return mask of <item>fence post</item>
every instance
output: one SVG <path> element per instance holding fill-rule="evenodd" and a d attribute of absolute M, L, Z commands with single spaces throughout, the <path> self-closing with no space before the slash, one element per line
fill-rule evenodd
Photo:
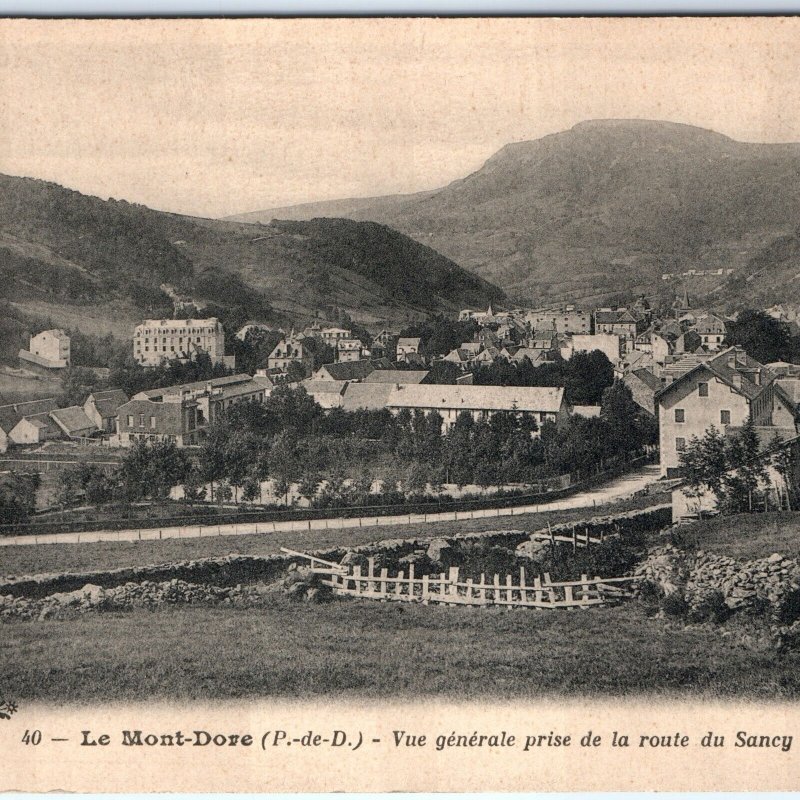
<path fill-rule="evenodd" d="M 397 579 L 398 579 L 395 585 L 395 593 L 398 597 L 402 595 L 402 589 L 404 581 L 405 574 L 402 570 L 398 572 Z"/>
<path fill-rule="evenodd" d="M 495 604 L 500 604 L 500 581 L 499 574 L 495 573 L 493 580 L 493 600 Z"/>
<path fill-rule="evenodd" d="M 582 582 L 581 589 L 581 601 L 583 605 L 588 605 L 589 593 L 588 577 L 586 574 L 582 574 L 581 577 Z"/>
<path fill-rule="evenodd" d="M 525 567 L 520 565 L 519 571 L 520 593 L 520 599 L 523 604 L 527 602 L 526 580 Z"/>
<path fill-rule="evenodd" d="M 421 596 L 423 605 L 429 605 L 429 596 L 430 592 L 429 587 L 429 575 L 425 574 L 422 578 L 422 594 Z"/>
<path fill-rule="evenodd" d="M 485 573 L 481 573 L 480 580 L 481 587 L 479 591 L 479 597 L 482 601 L 482 605 L 485 605 L 486 601 Z"/>
<path fill-rule="evenodd" d="M 354 590 L 357 595 L 361 593 L 361 583 L 360 579 L 362 574 L 362 569 L 361 565 L 357 565 L 353 567 L 354 586 Z"/>
<path fill-rule="evenodd" d="M 375 558 L 372 556 L 368 558 L 368 578 L 373 580 L 374 576 Z M 375 591 L 375 585 L 374 581 L 370 580 L 367 583 L 367 591 Z"/>
<path fill-rule="evenodd" d="M 510 610 L 513 605 L 513 590 L 512 592 L 513 580 L 511 574 L 507 574 L 506 579 L 506 593 L 507 609 Z"/>
<path fill-rule="evenodd" d="M 383 595 L 388 593 L 386 578 L 388 577 L 388 569 L 384 567 L 380 572 L 380 579 L 379 590 Z M 382 602 L 385 598 L 381 598 Z"/>
<path fill-rule="evenodd" d="M 538 574 L 534 579 L 534 587 L 535 591 L 534 598 L 536 603 L 541 604 L 543 601 L 543 593 L 541 589 L 542 583 L 541 578 Z"/>
<path fill-rule="evenodd" d="M 458 589 L 457 585 L 459 576 L 459 567 L 450 567 L 449 569 L 448 582 L 446 586 L 446 594 L 451 595 L 458 595 Z"/>

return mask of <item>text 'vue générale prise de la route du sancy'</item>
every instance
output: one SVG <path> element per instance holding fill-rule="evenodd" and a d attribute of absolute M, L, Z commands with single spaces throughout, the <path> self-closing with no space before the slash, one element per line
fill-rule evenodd
<path fill-rule="evenodd" d="M 708 731 L 692 735 L 680 732 L 670 733 L 626 733 L 615 731 L 599 733 L 590 730 L 582 734 L 548 732 L 515 734 L 507 732 L 465 732 L 430 733 L 393 730 L 390 736 L 368 735 L 361 731 L 347 731 L 336 729 L 322 731 L 306 730 L 297 732 L 275 729 L 257 733 L 243 732 L 218 732 L 198 729 L 186 732 L 180 730 L 168 733 L 139 730 L 122 730 L 117 737 L 88 730 L 81 731 L 80 745 L 89 747 L 114 745 L 146 747 L 260 747 L 264 749 L 292 746 L 311 748 L 340 748 L 356 750 L 366 743 L 373 746 L 381 744 L 396 748 L 430 748 L 439 751 L 457 748 L 476 748 L 495 749 L 516 748 L 526 752 L 548 748 L 578 747 L 585 748 L 602 747 L 656 749 L 697 747 L 706 748 L 767 748 L 787 753 L 791 750 L 794 736 L 783 733 L 752 732 L 744 730 L 727 733 Z"/>

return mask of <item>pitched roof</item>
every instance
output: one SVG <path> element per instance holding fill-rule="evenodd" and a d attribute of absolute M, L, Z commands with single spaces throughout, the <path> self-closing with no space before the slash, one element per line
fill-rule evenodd
<path fill-rule="evenodd" d="M 409 384 L 415 384 L 422 383 L 429 374 L 429 370 L 391 370 L 376 370 L 365 377 L 363 383 L 368 384 L 373 384 L 377 383 L 384 384 L 400 383 Z"/>
<path fill-rule="evenodd" d="M 129 398 L 123 390 L 119 389 L 113 389 L 92 393 L 87 400 L 93 400 L 95 407 L 102 418 L 114 418 L 117 414 L 117 408 L 127 402 Z"/>
<path fill-rule="evenodd" d="M 465 410 L 510 411 L 514 410 L 522 412 L 534 411 L 557 413 L 563 404 L 564 394 L 564 387 L 514 387 L 471 385 L 430 385 L 418 384 L 395 387 L 389 397 L 386 406 L 402 408 L 435 408 Z"/>
<path fill-rule="evenodd" d="M 697 371 L 706 370 L 718 378 L 737 392 L 749 399 L 757 397 L 774 379 L 774 375 L 765 367 L 747 355 L 743 349 L 737 346 L 733 346 L 712 357 L 706 355 L 700 356 L 703 360 L 682 374 L 678 375 L 673 382 L 668 384 L 657 393 L 657 397 L 665 393 L 687 377 Z M 668 374 L 668 368 L 665 367 L 661 374 Z M 679 364 L 687 360 L 683 358 Z M 754 380 L 757 374 L 758 380 Z"/>
<path fill-rule="evenodd" d="M 53 398 L 48 399 L 25 401 L 17 403 L 0 406 L 0 428 L 7 433 L 24 417 L 42 413 L 48 413 L 56 408 L 57 404 Z"/>
<path fill-rule="evenodd" d="M 393 383 L 365 383 L 352 383 L 348 384 L 344 394 L 342 408 L 347 411 L 354 411 L 359 409 L 374 410 L 380 410 L 385 408 L 389 397 L 397 384 Z"/>
<path fill-rule="evenodd" d="M 421 337 L 402 337 L 398 339 L 397 348 L 406 347 L 419 347 L 421 341 Z"/>
<path fill-rule="evenodd" d="M 323 371 L 329 376 L 329 379 L 337 381 L 345 381 L 362 380 L 376 369 L 372 361 L 368 359 L 361 359 L 350 361 L 333 363 L 324 365 L 312 376 L 316 379 L 319 374 Z"/>
<path fill-rule="evenodd" d="M 41 412 L 33 415 L 27 415 L 20 420 L 17 424 L 19 424 L 23 421 L 39 429 L 57 436 L 61 434 L 61 430 L 54 423 L 50 416 L 51 412 Z"/>
<path fill-rule="evenodd" d="M 65 434 L 70 435 L 89 429 L 96 431 L 97 427 L 93 421 L 87 416 L 82 407 L 78 406 L 72 406 L 65 408 L 57 409 L 49 413 L 51 418 Z"/>
<path fill-rule="evenodd" d="M 133 399 L 149 399 L 154 400 L 165 396 L 179 394 L 185 391 L 194 391 L 205 389 L 208 384 L 215 389 L 243 383 L 249 382 L 253 379 L 248 373 L 241 373 L 236 375 L 226 376 L 200 381 L 147 390 L 137 393 Z"/>
<path fill-rule="evenodd" d="M 652 372 L 645 368 L 641 368 L 632 371 L 629 373 L 637 378 L 655 392 L 660 390 L 663 385 L 662 380 Z"/>

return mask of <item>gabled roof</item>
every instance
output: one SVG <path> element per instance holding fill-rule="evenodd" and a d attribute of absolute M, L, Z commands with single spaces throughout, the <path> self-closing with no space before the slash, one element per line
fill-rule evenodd
<path fill-rule="evenodd" d="M 133 399 L 149 399 L 154 400 L 162 398 L 165 396 L 179 394 L 185 391 L 195 391 L 203 389 L 210 384 L 212 388 L 216 389 L 249 382 L 253 379 L 248 373 L 241 373 L 236 375 L 226 376 L 200 381 L 147 390 L 137 393 Z"/>
<path fill-rule="evenodd" d="M 539 412 L 557 413 L 563 405 L 564 395 L 564 387 L 514 387 L 471 385 L 406 385 L 393 388 L 386 406 L 400 408 L 434 408 L 464 410 Z"/>
<path fill-rule="evenodd" d="M 65 408 L 57 409 L 49 413 L 51 418 L 63 432 L 70 436 L 87 429 L 96 430 L 98 426 L 87 416 L 82 407 L 78 406 L 72 406 Z"/>
<path fill-rule="evenodd" d="M 414 384 L 422 383 L 429 374 L 428 370 L 381 370 L 374 371 L 365 377 L 363 383 L 368 384 L 391 384 L 395 383 Z"/>
<path fill-rule="evenodd" d="M 663 384 L 661 379 L 648 369 L 641 368 L 633 370 L 629 373 L 637 378 L 655 392 L 659 391 L 662 388 Z"/>
<path fill-rule="evenodd" d="M 704 360 L 689 369 L 661 389 L 656 395 L 656 400 L 692 375 L 705 370 L 711 373 L 735 391 L 750 400 L 758 396 L 774 380 L 774 376 L 762 365 L 750 357 L 739 346 L 733 346 L 714 356 L 701 356 Z M 669 374 L 670 367 L 664 367 L 662 374 Z M 760 382 L 753 380 L 757 374 Z"/>
<path fill-rule="evenodd" d="M 23 422 L 27 423 L 41 430 L 46 433 L 50 433 L 56 436 L 60 435 L 61 431 L 57 425 L 53 421 L 50 416 L 51 412 L 43 412 L 31 415 L 27 415 L 20 420 L 17 425 Z"/>
<path fill-rule="evenodd" d="M 402 337 L 398 339 L 397 347 L 419 347 L 421 341 L 421 337 Z"/>
<path fill-rule="evenodd" d="M 348 384 L 344 394 L 342 408 L 347 411 L 353 411 L 361 409 L 372 410 L 381 410 L 385 408 L 389 397 L 397 384 L 393 383 L 365 383 L 352 383 Z"/>
<path fill-rule="evenodd" d="M 381 360 L 375 361 L 367 359 L 356 360 L 323 365 L 312 377 L 319 379 L 317 376 L 324 371 L 329 377 L 329 379 L 337 381 L 345 381 L 362 380 L 376 369 L 381 362 L 385 361 L 386 365 L 391 365 L 387 360 Z"/>
<path fill-rule="evenodd" d="M 102 418 L 114 418 L 117 414 L 117 408 L 127 402 L 129 398 L 123 390 L 119 389 L 113 389 L 91 393 L 87 399 L 87 402 L 93 400 L 95 407 Z"/>
<path fill-rule="evenodd" d="M 57 404 L 53 398 L 48 399 L 25 401 L 17 403 L 0 406 L 0 428 L 7 433 L 24 417 L 44 413 L 48 413 L 56 408 Z"/>

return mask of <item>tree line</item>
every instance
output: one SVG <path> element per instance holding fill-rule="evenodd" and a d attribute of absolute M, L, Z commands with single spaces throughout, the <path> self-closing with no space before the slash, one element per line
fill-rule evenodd
<path fill-rule="evenodd" d="M 261 501 L 261 483 L 272 478 L 277 495 L 287 495 L 292 485 L 315 506 L 362 505 L 403 502 L 442 492 L 444 484 L 494 486 L 536 483 L 568 473 L 590 474 L 612 461 L 639 452 L 656 439 L 655 423 L 632 399 L 628 388 L 617 382 L 603 392 L 600 418 L 571 417 L 560 423 L 540 423 L 530 414 L 496 414 L 480 421 L 464 411 L 446 433 L 440 414 L 404 411 L 394 416 L 388 410 L 347 412 L 337 408 L 326 414 L 302 387 L 278 386 L 264 403 L 244 403 L 234 406 L 213 425 L 197 450 L 182 450 L 167 442 L 135 442 L 115 474 L 108 475 L 88 466 L 64 474 L 62 504 L 82 498 L 93 504 L 115 500 L 132 501 L 167 498 L 173 486 L 183 485 L 186 501 Z"/>

